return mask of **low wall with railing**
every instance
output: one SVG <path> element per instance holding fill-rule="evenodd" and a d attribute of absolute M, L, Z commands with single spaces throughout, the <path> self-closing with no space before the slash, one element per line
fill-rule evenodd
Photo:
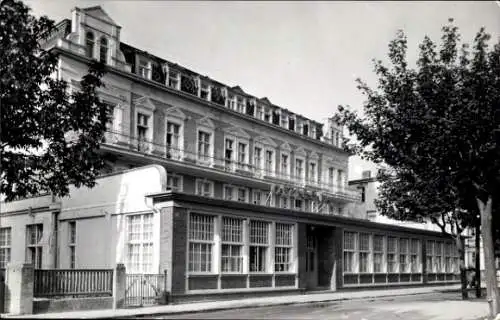
<path fill-rule="evenodd" d="M 98 309 L 107 309 L 113 307 L 113 269 L 38 269 L 34 271 L 33 294 L 34 298 L 33 303 L 33 313 L 42 313 L 49 312 Z"/>
<path fill-rule="evenodd" d="M 86 269 L 82 270 L 72 269 L 39 269 L 34 271 L 34 297 L 67 297 L 112 296 L 113 278 L 113 269 Z"/>

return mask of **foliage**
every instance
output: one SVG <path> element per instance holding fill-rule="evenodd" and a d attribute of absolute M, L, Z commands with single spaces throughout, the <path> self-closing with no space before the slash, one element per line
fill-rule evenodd
<path fill-rule="evenodd" d="M 19 0 L 3 0 L 0 4 L 0 79 L 1 131 L 0 135 L 1 169 L 1 192 L 8 200 L 51 191 L 56 196 L 68 195 L 68 185 L 92 187 L 103 163 L 98 151 L 109 115 L 108 107 L 99 100 L 96 91 L 102 84 L 100 80 L 104 71 L 104 65 L 95 62 L 80 82 L 80 89 L 69 92 L 67 82 L 58 79 L 57 65 L 58 57 L 51 52 L 42 49 L 41 44 L 54 30 L 54 22 L 46 17 L 36 18 L 30 14 L 30 9 Z"/>
<path fill-rule="evenodd" d="M 391 176 L 382 177 L 378 206 L 382 214 L 396 219 L 419 221 L 429 219 L 440 226 L 447 225 L 448 231 L 457 236 L 466 227 L 473 224 L 479 211 L 476 202 L 476 196 L 484 201 L 488 196 L 492 196 L 499 185 L 500 160 L 499 149 L 495 142 L 494 130 L 499 126 L 493 121 L 495 112 L 500 107 L 500 42 L 489 50 L 488 45 L 489 36 L 482 28 L 476 35 L 472 48 L 465 44 L 459 46 L 460 36 L 451 18 L 443 29 L 442 42 L 440 48 L 427 36 L 420 46 L 420 55 L 415 68 L 410 68 L 406 60 L 407 40 L 403 32 L 399 31 L 395 39 L 389 43 L 389 57 L 392 67 L 387 67 L 380 61 L 373 62 L 379 85 L 374 90 L 358 78 L 358 87 L 366 97 L 364 108 L 365 118 L 340 105 L 337 119 L 356 135 L 358 142 L 350 144 L 346 147 L 377 163 L 385 163 L 392 168 Z"/>

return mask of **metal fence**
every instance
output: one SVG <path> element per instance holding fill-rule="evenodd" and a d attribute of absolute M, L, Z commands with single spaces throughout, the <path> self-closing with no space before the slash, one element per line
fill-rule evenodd
<path fill-rule="evenodd" d="M 126 281 L 125 304 L 127 306 L 140 306 L 166 303 L 166 296 L 167 280 L 166 271 L 162 274 L 126 274 Z"/>
<path fill-rule="evenodd" d="M 113 285 L 113 269 L 35 269 L 34 274 L 34 297 L 55 297 L 60 296 L 64 297 L 71 296 L 111 296 Z"/>

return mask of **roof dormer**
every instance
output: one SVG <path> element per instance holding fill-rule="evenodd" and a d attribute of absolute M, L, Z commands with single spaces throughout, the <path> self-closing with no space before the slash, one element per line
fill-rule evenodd
<path fill-rule="evenodd" d="M 86 55 L 88 58 L 97 60 L 118 68 L 128 70 L 123 54 L 120 50 L 120 33 L 121 27 L 115 23 L 113 19 L 103 10 L 101 6 L 93 6 L 95 7 L 83 8 L 83 9 L 76 7 L 72 10 L 71 34 L 66 38 L 69 40 L 78 44 L 83 51 L 79 53 Z"/>

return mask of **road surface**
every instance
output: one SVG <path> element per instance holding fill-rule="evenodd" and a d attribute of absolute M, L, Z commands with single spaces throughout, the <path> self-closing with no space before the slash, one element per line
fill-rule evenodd
<path fill-rule="evenodd" d="M 354 300 L 323 303 L 300 304 L 253 308 L 238 309 L 208 312 L 158 316 L 153 317 L 157 319 L 312 319 L 351 320 L 428 320 L 475 320 L 484 319 L 488 312 L 488 306 L 484 299 L 473 299 L 466 301 L 461 300 L 459 292 L 454 293 L 436 293 L 394 297 L 366 300 Z"/>

